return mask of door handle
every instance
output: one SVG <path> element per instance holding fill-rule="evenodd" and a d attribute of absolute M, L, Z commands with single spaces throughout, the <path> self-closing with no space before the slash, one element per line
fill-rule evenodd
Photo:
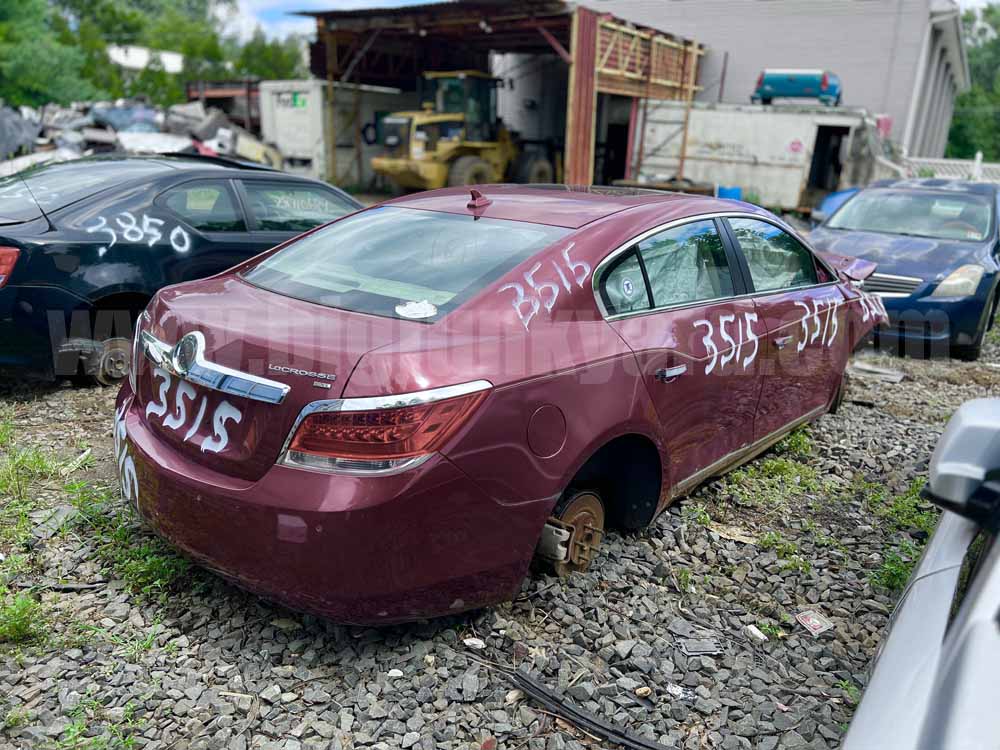
<path fill-rule="evenodd" d="M 793 337 L 794 336 L 789 335 L 780 337 L 774 339 L 774 342 L 777 348 L 782 349 L 789 343 L 792 341 Z"/>
<path fill-rule="evenodd" d="M 655 379 L 660 382 L 664 383 L 668 383 L 672 382 L 687 371 L 687 364 L 675 366 L 674 367 L 658 369 L 655 373 Z"/>

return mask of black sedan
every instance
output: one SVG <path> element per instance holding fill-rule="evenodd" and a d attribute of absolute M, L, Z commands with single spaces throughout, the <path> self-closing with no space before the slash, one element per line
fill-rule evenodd
<path fill-rule="evenodd" d="M 127 374 L 134 321 L 153 294 L 163 286 L 215 274 L 316 226 L 358 209 L 360 204 L 344 192 L 320 182 L 233 161 L 208 157 L 157 156 L 153 157 L 97 157 L 43 166 L 0 180 L 0 370 L 53 378 L 67 376 L 93 377 L 108 385 Z"/>

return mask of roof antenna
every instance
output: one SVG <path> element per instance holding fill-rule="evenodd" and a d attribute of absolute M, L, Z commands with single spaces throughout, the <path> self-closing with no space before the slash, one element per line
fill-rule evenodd
<path fill-rule="evenodd" d="M 481 209 L 486 207 L 493 202 L 485 196 L 478 190 L 474 188 L 470 190 L 471 195 L 471 199 L 467 204 L 467 208 L 472 209 Z"/>

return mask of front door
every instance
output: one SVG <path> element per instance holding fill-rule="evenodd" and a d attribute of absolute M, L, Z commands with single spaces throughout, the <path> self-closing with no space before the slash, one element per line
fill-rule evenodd
<path fill-rule="evenodd" d="M 763 386 L 757 414 L 755 437 L 760 440 L 830 403 L 838 385 L 850 349 L 845 300 L 832 274 L 817 260 L 812 252 L 789 233 L 776 225 L 760 219 L 728 218 L 728 227 L 740 250 L 755 294 L 754 299 L 766 333 L 762 346 Z"/>
<path fill-rule="evenodd" d="M 686 480 L 696 481 L 702 471 L 753 441 L 755 413 L 761 382 L 758 358 L 763 346 L 764 329 L 751 298 L 738 298 L 744 290 L 742 276 L 735 272 L 734 255 L 722 240 L 721 225 L 711 218 L 675 226 L 645 237 L 605 269 L 601 278 L 601 293 L 612 325 L 636 354 L 640 371 L 658 415 L 669 457 L 671 482 L 675 489 Z"/>

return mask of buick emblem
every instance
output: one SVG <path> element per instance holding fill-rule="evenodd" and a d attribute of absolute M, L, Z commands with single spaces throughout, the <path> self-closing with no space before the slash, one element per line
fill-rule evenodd
<path fill-rule="evenodd" d="M 204 338 L 199 332 L 192 332 L 183 336 L 174 347 L 171 354 L 171 364 L 178 375 L 183 376 L 187 374 L 200 356 L 204 348 Z"/>

